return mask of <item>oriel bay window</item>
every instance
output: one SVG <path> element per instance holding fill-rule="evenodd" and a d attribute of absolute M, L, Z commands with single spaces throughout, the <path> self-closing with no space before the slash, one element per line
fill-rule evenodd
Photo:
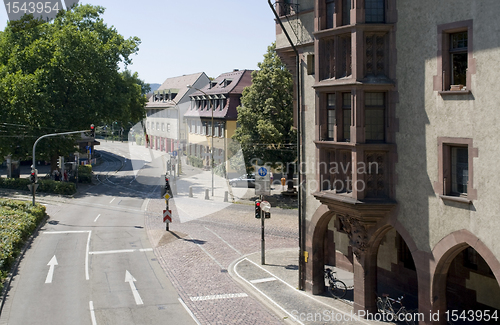
<path fill-rule="evenodd" d="M 351 94 L 350 92 L 348 93 L 343 93 L 342 96 L 342 106 L 343 134 L 343 141 L 349 142 L 351 137 L 350 135 L 351 119 L 351 113 L 352 109 L 351 102 Z"/>
<path fill-rule="evenodd" d="M 385 21 L 385 0 L 365 0 L 365 22 L 368 23 L 384 23 Z"/>
<path fill-rule="evenodd" d="M 365 140 L 368 142 L 383 142 L 385 139 L 385 94 L 378 92 L 365 92 Z"/>
<path fill-rule="evenodd" d="M 335 0 L 326 0 L 326 29 L 330 29 L 334 27 L 334 22 L 335 4 Z"/>
<path fill-rule="evenodd" d="M 333 94 L 327 94 L 327 116 L 328 140 L 334 140 L 336 118 L 335 114 L 336 114 L 335 108 L 336 104 L 336 96 L 333 92 Z"/>

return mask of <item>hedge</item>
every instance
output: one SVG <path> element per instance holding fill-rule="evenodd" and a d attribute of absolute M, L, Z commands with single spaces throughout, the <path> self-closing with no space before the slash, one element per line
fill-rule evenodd
<path fill-rule="evenodd" d="M 51 180 L 38 179 L 38 185 L 37 192 L 41 192 L 58 194 L 69 195 L 76 193 L 76 187 L 74 183 L 68 182 L 63 182 Z M 31 184 L 28 178 L 0 178 L 0 188 L 16 189 L 17 190 L 29 191 L 28 187 L 27 185 Z"/>
<path fill-rule="evenodd" d="M 79 183 L 92 183 L 92 166 L 90 165 L 79 165 L 78 168 L 78 175 Z"/>
<path fill-rule="evenodd" d="M 3 282 L 9 273 L 14 261 L 20 253 L 23 246 L 27 240 L 46 215 L 45 207 L 38 204 L 35 206 L 28 202 L 18 201 L 6 199 L 0 199 L 0 286 L 3 287 Z"/>

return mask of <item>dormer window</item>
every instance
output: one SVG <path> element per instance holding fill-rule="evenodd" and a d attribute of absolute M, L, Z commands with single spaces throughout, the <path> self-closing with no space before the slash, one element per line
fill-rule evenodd
<path fill-rule="evenodd" d="M 218 84 L 220 85 L 222 85 L 220 86 L 225 87 L 229 85 L 230 83 L 231 85 L 232 79 L 225 79 Z"/>

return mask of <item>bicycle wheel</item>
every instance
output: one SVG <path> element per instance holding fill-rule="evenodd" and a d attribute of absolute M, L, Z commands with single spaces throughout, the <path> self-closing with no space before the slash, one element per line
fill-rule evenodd
<path fill-rule="evenodd" d="M 332 296 L 336 298 L 342 298 L 346 295 L 347 291 L 347 287 L 344 282 L 343 282 L 339 280 L 335 280 L 332 284 L 332 281 L 330 284 L 329 291 Z"/>
<path fill-rule="evenodd" d="M 415 323 L 413 319 L 413 314 L 407 311 L 405 307 L 402 307 L 399 312 L 398 314 L 403 315 L 404 315 L 404 319 L 406 324 L 409 325 L 415 325 Z M 408 314 L 412 316 L 411 317 L 407 316 Z"/>
<path fill-rule="evenodd" d="M 383 300 L 379 297 L 377 297 L 377 299 L 376 303 L 378 312 L 381 313 L 385 312 L 385 304 Z"/>

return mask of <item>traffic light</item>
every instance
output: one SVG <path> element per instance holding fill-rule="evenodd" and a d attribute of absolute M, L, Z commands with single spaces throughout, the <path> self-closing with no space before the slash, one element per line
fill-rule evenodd
<path fill-rule="evenodd" d="M 91 137 L 94 138 L 95 136 L 95 128 L 94 124 L 91 124 L 90 127 L 91 133 Z"/>
<path fill-rule="evenodd" d="M 271 217 L 271 216 L 270 212 L 264 212 L 264 217 L 267 219 Z"/>
<path fill-rule="evenodd" d="M 170 192 L 171 191 L 170 187 L 169 180 L 168 176 L 165 176 L 165 188 L 166 192 Z"/>
<path fill-rule="evenodd" d="M 59 156 L 57 163 L 58 170 L 59 169 L 61 169 L 63 164 L 63 157 L 61 156 Z"/>
<path fill-rule="evenodd" d="M 34 184 L 35 182 L 36 184 L 36 174 L 34 169 L 31 170 L 30 178 L 30 182 Z"/>
<path fill-rule="evenodd" d="M 260 206 L 261 202 L 260 200 L 256 200 L 255 203 L 255 218 L 256 218 L 260 219 L 261 217 L 261 208 Z"/>

